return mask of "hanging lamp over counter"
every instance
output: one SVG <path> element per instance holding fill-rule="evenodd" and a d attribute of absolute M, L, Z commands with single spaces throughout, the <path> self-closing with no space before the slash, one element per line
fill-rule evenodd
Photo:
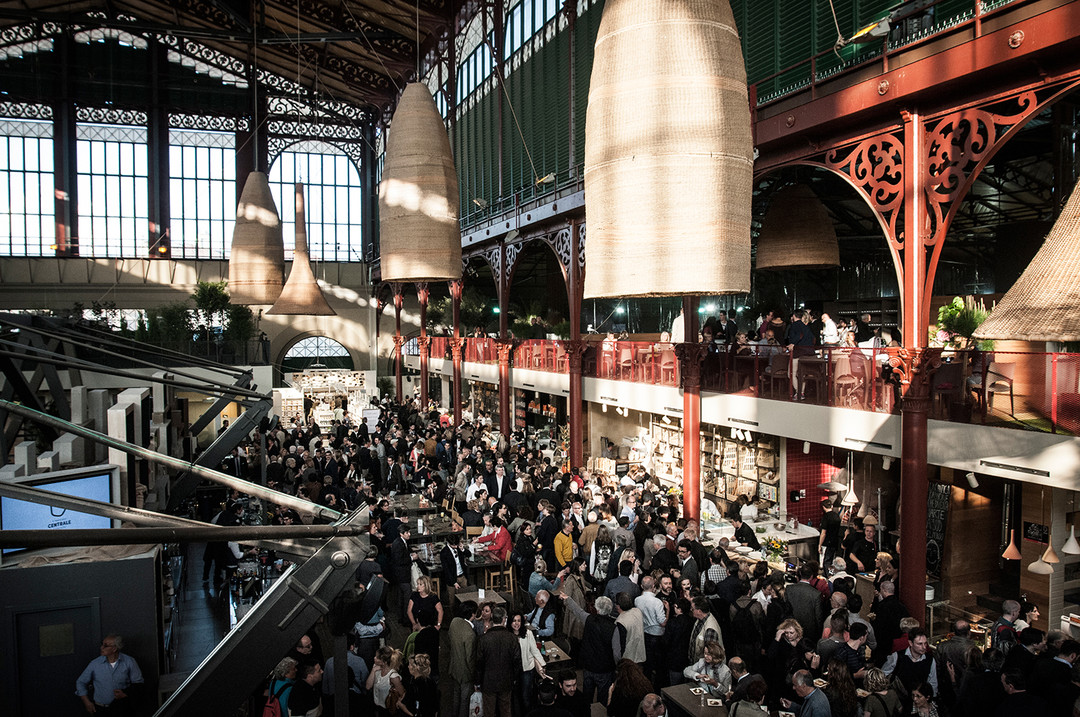
<path fill-rule="evenodd" d="M 783 188 L 773 195 L 769 208 L 762 220 L 762 227 L 757 241 L 756 266 L 757 270 L 780 270 L 835 267 L 839 265 L 839 248 L 834 224 L 825 206 L 808 185 L 800 183 Z"/>
<path fill-rule="evenodd" d="M 462 274 L 460 229 L 458 221 L 459 195 L 457 176 L 447 132 L 430 91 L 423 83 L 411 83 L 406 86 L 395 111 L 388 133 L 383 172 L 379 187 L 381 276 L 384 281 L 436 281 L 460 279 Z"/>
<path fill-rule="evenodd" d="M 293 315 L 332 316 L 337 314 L 328 304 L 311 269 L 306 238 L 306 218 L 303 183 L 295 183 L 295 247 L 291 271 L 278 299 L 266 313 L 270 315 Z"/>
<path fill-rule="evenodd" d="M 280 216 L 272 195 L 266 174 L 253 171 L 248 174 L 237 208 L 228 269 L 228 287 L 231 299 L 235 303 L 245 305 L 271 305 L 278 299 L 285 281 L 285 265 L 283 239 Z"/>
<path fill-rule="evenodd" d="M 753 149 L 744 60 L 732 11 L 727 0 L 684 0 L 680 2 L 643 2 L 639 0 L 606 0 L 596 41 L 587 110 L 584 177 L 587 224 L 585 298 L 745 293 L 750 289 L 750 237 Z"/>

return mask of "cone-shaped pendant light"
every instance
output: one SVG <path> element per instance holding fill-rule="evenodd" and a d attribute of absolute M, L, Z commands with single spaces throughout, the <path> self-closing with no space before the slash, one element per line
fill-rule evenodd
<path fill-rule="evenodd" d="M 1015 528 L 1010 531 L 1010 542 L 1006 549 L 1002 554 L 1002 558 L 1008 560 L 1020 560 L 1022 556 L 1015 542 Z"/>
<path fill-rule="evenodd" d="M 381 278 L 386 281 L 421 281 L 456 280 L 462 278 L 461 237 L 458 220 L 459 200 L 457 176 L 446 130 L 429 89 L 421 83 L 410 83 L 403 91 L 389 129 L 382 177 L 379 187 Z"/>
<path fill-rule="evenodd" d="M 602 297 L 742 293 L 750 290 L 750 235 L 753 152 L 744 60 L 729 0 L 682 0 L 678 2 L 644 2 L 640 0 L 606 0 L 596 41 L 587 108 L 584 176 L 587 220 L 585 298 Z"/>
<path fill-rule="evenodd" d="M 282 230 L 278 210 L 272 196 L 266 175 L 261 172 L 249 172 L 238 204 L 229 264 L 228 288 L 232 302 L 247 305 L 269 305 L 274 303 L 280 294 L 285 281 L 285 266 Z"/>
<path fill-rule="evenodd" d="M 1040 559 L 1031 563 L 1027 567 L 1027 571 L 1037 574 L 1044 575 L 1048 575 L 1054 572 L 1053 566 L 1047 563 L 1040 558 Z"/>
<path fill-rule="evenodd" d="M 337 315 L 325 299 L 311 269 L 308 253 L 306 235 L 306 219 L 303 184 L 297 183 L 295 187 L 296 214 L 295 225 L 295 246 L 292 267 L 285 285 L 279 297 L 267 314 L 286 315 L 311 315 L 316 316 Z"/>
<path fill-rule="evenodd" d="M 1080 192 L 1075 186 L 1072 194 L 1041 247 L 1022 274 L 973 334 L 976 339 L 1012 339 L 1034 341 L 1056 341 L 1063 342 L 1080 340 Z"/>
<path fill-rule="evenodd" d="M 756 268 L 774 270 L 831 267 L 839 265 L 839 249 L 834 224 L 825 206 L 807 184 L 796 184 L 782 189 L 773 196 L 769 209 L 763 218 L 761 231 L 758 237 L 756 257 Z"/>
<path fill-rule="evenodd" d="M 1080 544 L 1077 540 L 1075 534 L 1075 525 L 1070 525 L 1070 537 L 1063 546 L 1061 550 L 1064 553 L 1068 555 L 1073 555 L 1080 554 Z"/>
<path fill-rule="evenodd" d="M 1054 550 L 1052 544 L 1052 535 L 1048 540 L 1048 545 L 1041 558 L 1042 561 L 1051 564 L 1060 563 L 1060 558 Z"/>

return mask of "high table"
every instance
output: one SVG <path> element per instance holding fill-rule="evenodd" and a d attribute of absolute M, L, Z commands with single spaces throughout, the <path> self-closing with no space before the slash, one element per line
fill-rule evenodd
<path fill-rule="evenodd" d="M 396 511 L 404 512 L 409 515 L 420 515 L 434 513 L 440 510 L 440 506 L 436 505 L 418 493 L 403 495 L 397 495 L 391 501 L 391 507 Z"/>
<path fill-rule="evenodd" d="M 545 668 L 548 672 L 549 676 L 555 677 L 555 671 L 571 664 L 571 659 L 569 655 L 558 646 L 555 642 L 548 640 L 543 643 L 546 654 L 544 656 L 546 664 Z"/>
<path fill-rule="evenodd" d="M 676 712 L 693 717 L 727 717 L 728 713 L 727 708 L 722 705 L 718 697 L 705 695 L 706 702 L 705 706 L 701 706 L 701 697 L 691 691 L 700 688 L 694 683 L 684 683 L 679 685 L 663 688 L 662 695 L 667 703 L 673 707 Z M 710 699 L 717 703 L 713 705 L 708 704 Z"/>

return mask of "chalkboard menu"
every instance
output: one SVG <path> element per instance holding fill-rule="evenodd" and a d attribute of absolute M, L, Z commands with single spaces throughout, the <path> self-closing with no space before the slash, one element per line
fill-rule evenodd
<path fill-rule="evenodd" d="M 943 551 L 952 486 L 948 484 L 936 483 L 930 483 L 929 487 L 927 509 L 927 551 L 926 560 L 927 572 L 936 577 L 940 577 L 943 555 Z"/>
<path fill-rule="evenodd" d="M 1027 521 L 1023 521 L 1023 539 L 1038 543 L 1049 544 L 1049 538 L 1050 530 L 1049 526 Z"/>

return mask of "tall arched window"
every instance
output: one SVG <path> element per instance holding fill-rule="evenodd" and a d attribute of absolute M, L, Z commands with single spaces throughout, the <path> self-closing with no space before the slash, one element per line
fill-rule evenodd
<path fill-rule="evenodd" d="M 277 157 L 270 169 L 269 182 L 282 219 L 286 259 L 291 258 L 295 244 L 295 215 L 294 184 L 299 181 L 305 185 L 307 238 L 311 259 L 318 261 L 353 262 L 363 261 L 361 224 L 362 190 L 360 173 L 345 152 L 333 145 L 319 141 L 302 141 L 290 146 Z"/>

